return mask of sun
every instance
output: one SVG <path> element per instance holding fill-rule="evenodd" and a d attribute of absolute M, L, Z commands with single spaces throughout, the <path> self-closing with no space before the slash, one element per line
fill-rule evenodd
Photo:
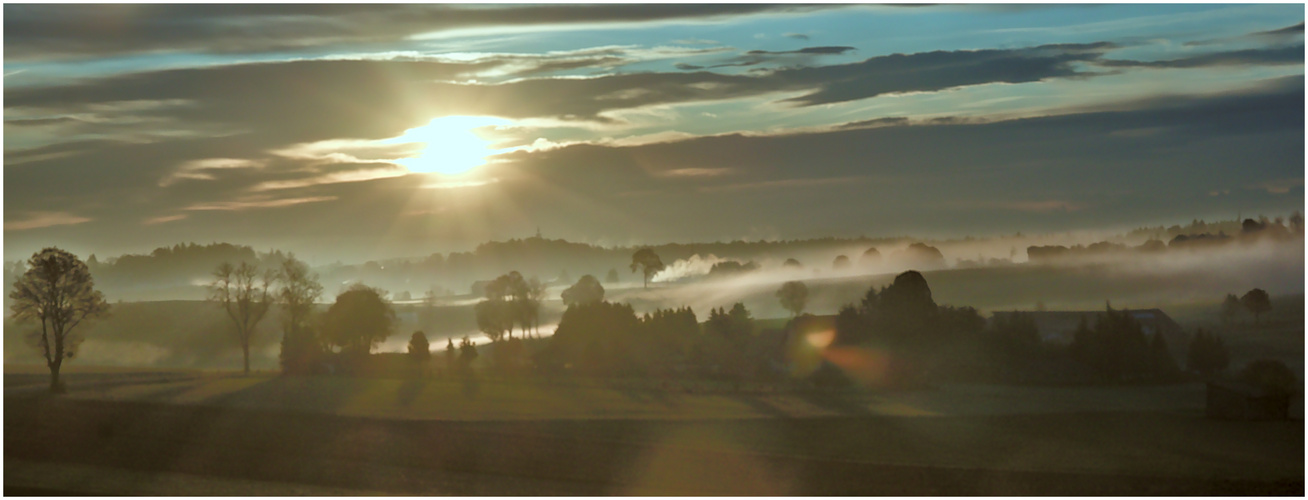
<path fill-rule="evenodd" d="M 433 119 L 427 124 L 407 130 L 400 136 L 385 142 L 396 144 L 414 144 L 418 146 L 417 155 L 395 161 L 412 172 L 449 175 L 463 174 L 487 163 L 487 157 L 504 151 L 490 148 L 492 142 L 478 135 L 477 130 L 488 127 L 508 125 L 510 121 L 502 118 L 483 116 L 446 116 Z"/>

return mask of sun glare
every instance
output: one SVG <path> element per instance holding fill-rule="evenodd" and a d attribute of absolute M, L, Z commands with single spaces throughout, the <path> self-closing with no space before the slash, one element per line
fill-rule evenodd
<path fill-rule="evenodd" d="M 428 124 L 407 130 L 402 136 L 386 141 L 396 144 L 418 144 L 420 149 L 414 157 L 401 159 L 396 162 L 413 172 L 453 175 L 465 173 L 487 163 L 487 157 L 502 152 L 491 148 L 491 141 L 480 136 L 476 131 L 481 128 L 508 125 L 510 121 L 502 118 L 482 116 L 447 116 L 433 119 Z"/>

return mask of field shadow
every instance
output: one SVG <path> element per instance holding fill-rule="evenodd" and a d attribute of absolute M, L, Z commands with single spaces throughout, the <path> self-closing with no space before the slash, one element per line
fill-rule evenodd
<path fill-rule="evenodd" d="M 846 416 L 869 416 L 874 414 L 869 409 L 862 405 L 849 401 L 845 394 L 811 391 L 797 391 L 792 394 L 807 404 Z"/>
<path fill-rule="evenodd" d="M 398 405 L 405 408 L 410 407 L 417 397 L 424 389 L 428 384 L 428 379 L 424 377 L 409 377 L 404 380 L 398 388 L 396 396 Z"/>
<path fill-rule="evenodd" d="M 743 404 L 755 411 L 768 416 L 776 418 L 792 418 L 790 414 L 779 408 L 775 405 L 756 396 L 750 394 L 740 393 L 734 393 L 729 398 Z"/>

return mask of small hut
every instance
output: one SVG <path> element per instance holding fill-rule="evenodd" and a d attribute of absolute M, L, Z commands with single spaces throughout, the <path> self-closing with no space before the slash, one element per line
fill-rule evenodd
<path fill-rule="evenodd" d="M 1210 418 L 1229 420 L 1283 420 L 1288 418 L 1289 410 L 1289 395 L 1282 391 L 1246 383 L 1230 381 L 1215 381 L 1207 383 L 1207 394 L 1206 415 Z"/>

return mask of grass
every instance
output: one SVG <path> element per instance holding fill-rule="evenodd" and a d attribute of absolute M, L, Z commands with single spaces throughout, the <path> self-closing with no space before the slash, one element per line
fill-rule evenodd
<path fill-rule="evenodd" d="M 126 477 L 143 477 L 142 471 L 180 481 L 185 494 L 213 494 L 267 482 L 407 494 L 728 495 L 1191 494 L 1303 494 L 1303 422 L 1232 423 L 1206 420 L 1193 410 L 924 416 L 852 415 L 820 418 L 622 419 L 459 421 L 348 417 L 321 412 L 220 405 L 186 405 L 100 399 L 6 396 L 6 473 L 10 462 L 60 464 L 82 467 L 126 469 Z M 69 474 L 57 469 L 8 476 L 5 486 L 48 487 L 50 474 Z M 117 493 L 155 492 L 126 482 Z M 237 482 L 230 488 L 212 478 Z M 186 485 L 186 475 L 203 477 Z"/>

